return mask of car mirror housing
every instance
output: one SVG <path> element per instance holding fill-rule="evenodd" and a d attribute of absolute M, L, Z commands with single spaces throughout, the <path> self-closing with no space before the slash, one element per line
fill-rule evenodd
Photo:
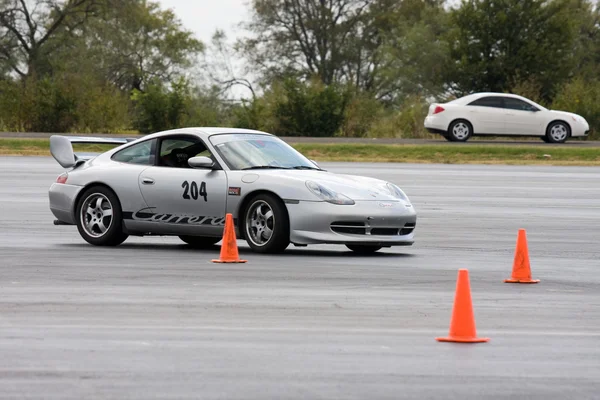
<path fill-rule="evenodd" d="M 197 157 L 193 157 L 188 160 L 188 164 L 193 168 L 213 168 L 214 165 L 213 160 L 208 157 L 204 156 L 195 156 Z"/>

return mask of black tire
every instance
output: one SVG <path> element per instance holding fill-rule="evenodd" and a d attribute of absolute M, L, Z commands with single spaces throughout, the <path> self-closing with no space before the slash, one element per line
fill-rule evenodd
<path fill-rule="evenodd" d="M 465 142 L 473 135 L 473 130 L 472 126 L 468 121 L 464 120 L 456 120 L 451 123 L 448 129 L 447 136 L 449 141 Z"/>
<path fill-rule="evenodd" d="M 382 246 L 370 245 L 361 245 L 347 244 L 346 247 L 358 254 L 372 254 L 376 252 L 382 248 Z"/>
<path fill-rule="evenodd" d="M 193 236 L 178 236 L 182 241 L 194 248 L 199 249 L 204 249 L 209 248 L 213 246 L 217 243 L 222 240 L 222 237 L 215 237 Z"/>
<path fill-rule="evenodd" d="M 263 193 L 252 197 L 241 214 L 240 221 L 240 227 L 244 237 L 249 246 L 254 252 L 263 253 L 279 253 L 284 251 L 290 244 L 290 235 L 289 218 L 284 203 L 274 195 Z M 260 213 L 256 214 L 254 218 L 259 225 L 248 223 L 253 218 L 254 211 L 260 207 Z M 266 220 L 259 217 L 269 215 L 269 210 L 273 212 Z M 272 231 L 268 238 L 263 237 L 262 233 L 268 234 L 268 230 Z"/>
<path fill-rule="evenodd" d="M 128 234 L 123 232 L 122 215 L 122 211 L 119 199 L 113 191 L 103 186 L 94 186 L 87 189 L 80 198 L 77 205 L 75 217 L 78 230 L 83 239 L 89 243 L 98 246 L 116 246 L 122 243 L 128 238 Z M 109 208 L 112 209 L 112 215 L 108 216 L 103 215 Z M 82 210 L 84 206 L 91 211 L 82 215 Z M 97 200 L 101 200 L 99 205 Z M 105 228 L 104 232 L 101 227 Z M 84 227 L 84 219 L 86 223 Z"/>
<path fill-rule="evenodd" d="M 542 136 L 541 139 L 543 141 L 546 143 L 550 143 L 548 137 L 546 136 Z"/>
<path fill-rule="evenodd" d="M 571 133 L 570 126 L 566 123 L 562 121 L 555 121 L 550 123 L 546 131 L 546 137 L 549 143 L 563 143 L 569 138 Z M 562 135 L 562 136 L 557 138 L 557 135 Z"/>

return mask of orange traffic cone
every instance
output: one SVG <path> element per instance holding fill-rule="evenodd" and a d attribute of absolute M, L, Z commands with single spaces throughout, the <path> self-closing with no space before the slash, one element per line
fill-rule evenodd
<path fill-rule="evenodd" d="M 512 275 L 510 279 L 505 279 L 504 283 L 537 283 L 541 280 L 532 280 L 531 274 L 526 233 L 524 229 L 520 229 L 518 232 L 518 236 L 513 264 Z"/>
<path fill-rule="evenodd" d="M 244 263 L 248 260 L 241 260 L 239 257 L 235 233 L 232 214 L 226 214 L 226 219 L 220 254 L 220 258 L 217 260 L 213 259 L 212 262 L 217 263 Z"/>
<path fill-rule="evenodd" d="M 469 277 L 467 269 L 459 269 L 453 309 L 448 337 L 437 337 L 436 340 L 443 342 L 461 342 L 465 343 L 488 342 L 490 338 L 478 338 L 476 334 L 476 330 L 471 297 Z"/>

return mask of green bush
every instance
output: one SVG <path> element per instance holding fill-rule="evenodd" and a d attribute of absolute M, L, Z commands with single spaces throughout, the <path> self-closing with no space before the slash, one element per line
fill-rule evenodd
<path fill-rule="evenodd" d="M 130 130 L 132 122 L 131 113 L 131 104 L 128 95 L 111 85 L 103 82 L 99 82 L 88 87 L 85 95 L 79 99 L 77 106 L 78 123 L 74 130 L 83 133 L 116 133 Z"/>
<path fill-rule="evenodd" d="M 378 101 L 369 93 L 359 93 L 352 97 L 345 109 L 344 118 L 339 132 L 339 136 L 348 137 L 367 137 L 374 124 L 385 117 L 385 110 L 382 104 Z"/>
<path fill-rule="evenodd" d="M 177 128 L 181 127 L 185 116 L 190 96 L 187 82 L 181 80 L 171 84 L 171 90 L 167 89 L 162 82 L 155 81 L 150 83 L 144 92 L 138 90 L 134 90 L 131 98 L 135 106 L 135 118 L 133 124 L 134 128 L 138 130 L 142 133 L 148 133 Z"/>
<path fill-rule="evenodd" d="M 96 81 L 88 77 L 77 75 L 65 75 L 57 74 L 52 77 L 46 77 L 40 80 L 28 79 L 21 82 L 4 81 L 0 82 L 0 125 L 3 130 L 18 131 L 53 132 L 114 132 L 128 128 L 131 124 L 128 109 L 129 100 L 115 88 L 101 81 Z"/>
<path fill-rule="evenodd" d="M 289 78 L 283 81 L 284 97 L 279 99 L 274 108 L 274 116 L 277 120 L 278 126 L 278 134 L 284 136 L 303 136 L 326 137 L 334 136 L 340 129 L 344 120 L 344 114 L 349 95 L 340 87 L 333 85 L 325 85 L 316 80 L 306 83 L 300 82 L 293 78 Z"/>
<path fill-rule="evenodd" d="M 11 80 L 0 80 L 0 129 L 4 131 L 24 131 L 23 117 L 21 114 L 21 104 L 22 94 L 18 83 L 14 82 Z"/>
<path fill-rule="evenodd" d="M 399 107 L 399 110 L 388 111 L 387 114 L 373 123 L 368 133 L 368 137 L 379 138 L 427 138 L 438 137 L 427 132 L 424 127 L 424 121 L 428 112 L 429 104 L 421 95 L 412 95 L 403 100 Z"/>
<path fill-rule="evenodd" d="M 563 86 L 557 94 L 552 104 L 552 109 L 576 113 L 584 117 L 590 125 L 590 138 L 595 139 L 600 138 L 600 81 L 587 81 L 581 78 L 577 78 Z"/>

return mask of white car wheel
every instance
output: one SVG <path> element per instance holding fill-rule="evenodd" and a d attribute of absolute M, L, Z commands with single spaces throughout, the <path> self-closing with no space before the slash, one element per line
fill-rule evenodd
<path fill-rule="evenodd" d="M 253 251 L 263 253 L 278 253 L 284 251 L 288 246 L 290 242 L 289 238 L 290 232 L 288 216 L 283 202 L 274 196 L 269 194 L 259 194 L 251 199 L 242 216 L 242 219 L 244 236 L 248 244 Z"/>
<path fill-rule="evenodd" d="M 103 186 L 95 186 L 86 190 L 81 197 L 78 203 L 76 211 L 78 231 L 84 240 L 91 244 L 101 246 L 115 246 L 121 244 L 129 236 L 123 232 L 122 223 L 122 212 L 119 200 L 115 194 L 109 189 Z"/>
<path fill-rule="evenodd" d="M 471 137 L 472 133 L 472 129 L 470 124 L 466 121 L 463 120 L 453 121 L 449 128 L 448 135 L 453 141 L 458 141 L 462 142 L 467 141 Z"/>
<path fill-rule="evenodd" d="M 549 125 L 547 132 L 547 138 L 550 143 L 564 143 L 569 136 L 570 132 L 570 127 L 565 123 L 560 121 L 556 121 Z"/>

